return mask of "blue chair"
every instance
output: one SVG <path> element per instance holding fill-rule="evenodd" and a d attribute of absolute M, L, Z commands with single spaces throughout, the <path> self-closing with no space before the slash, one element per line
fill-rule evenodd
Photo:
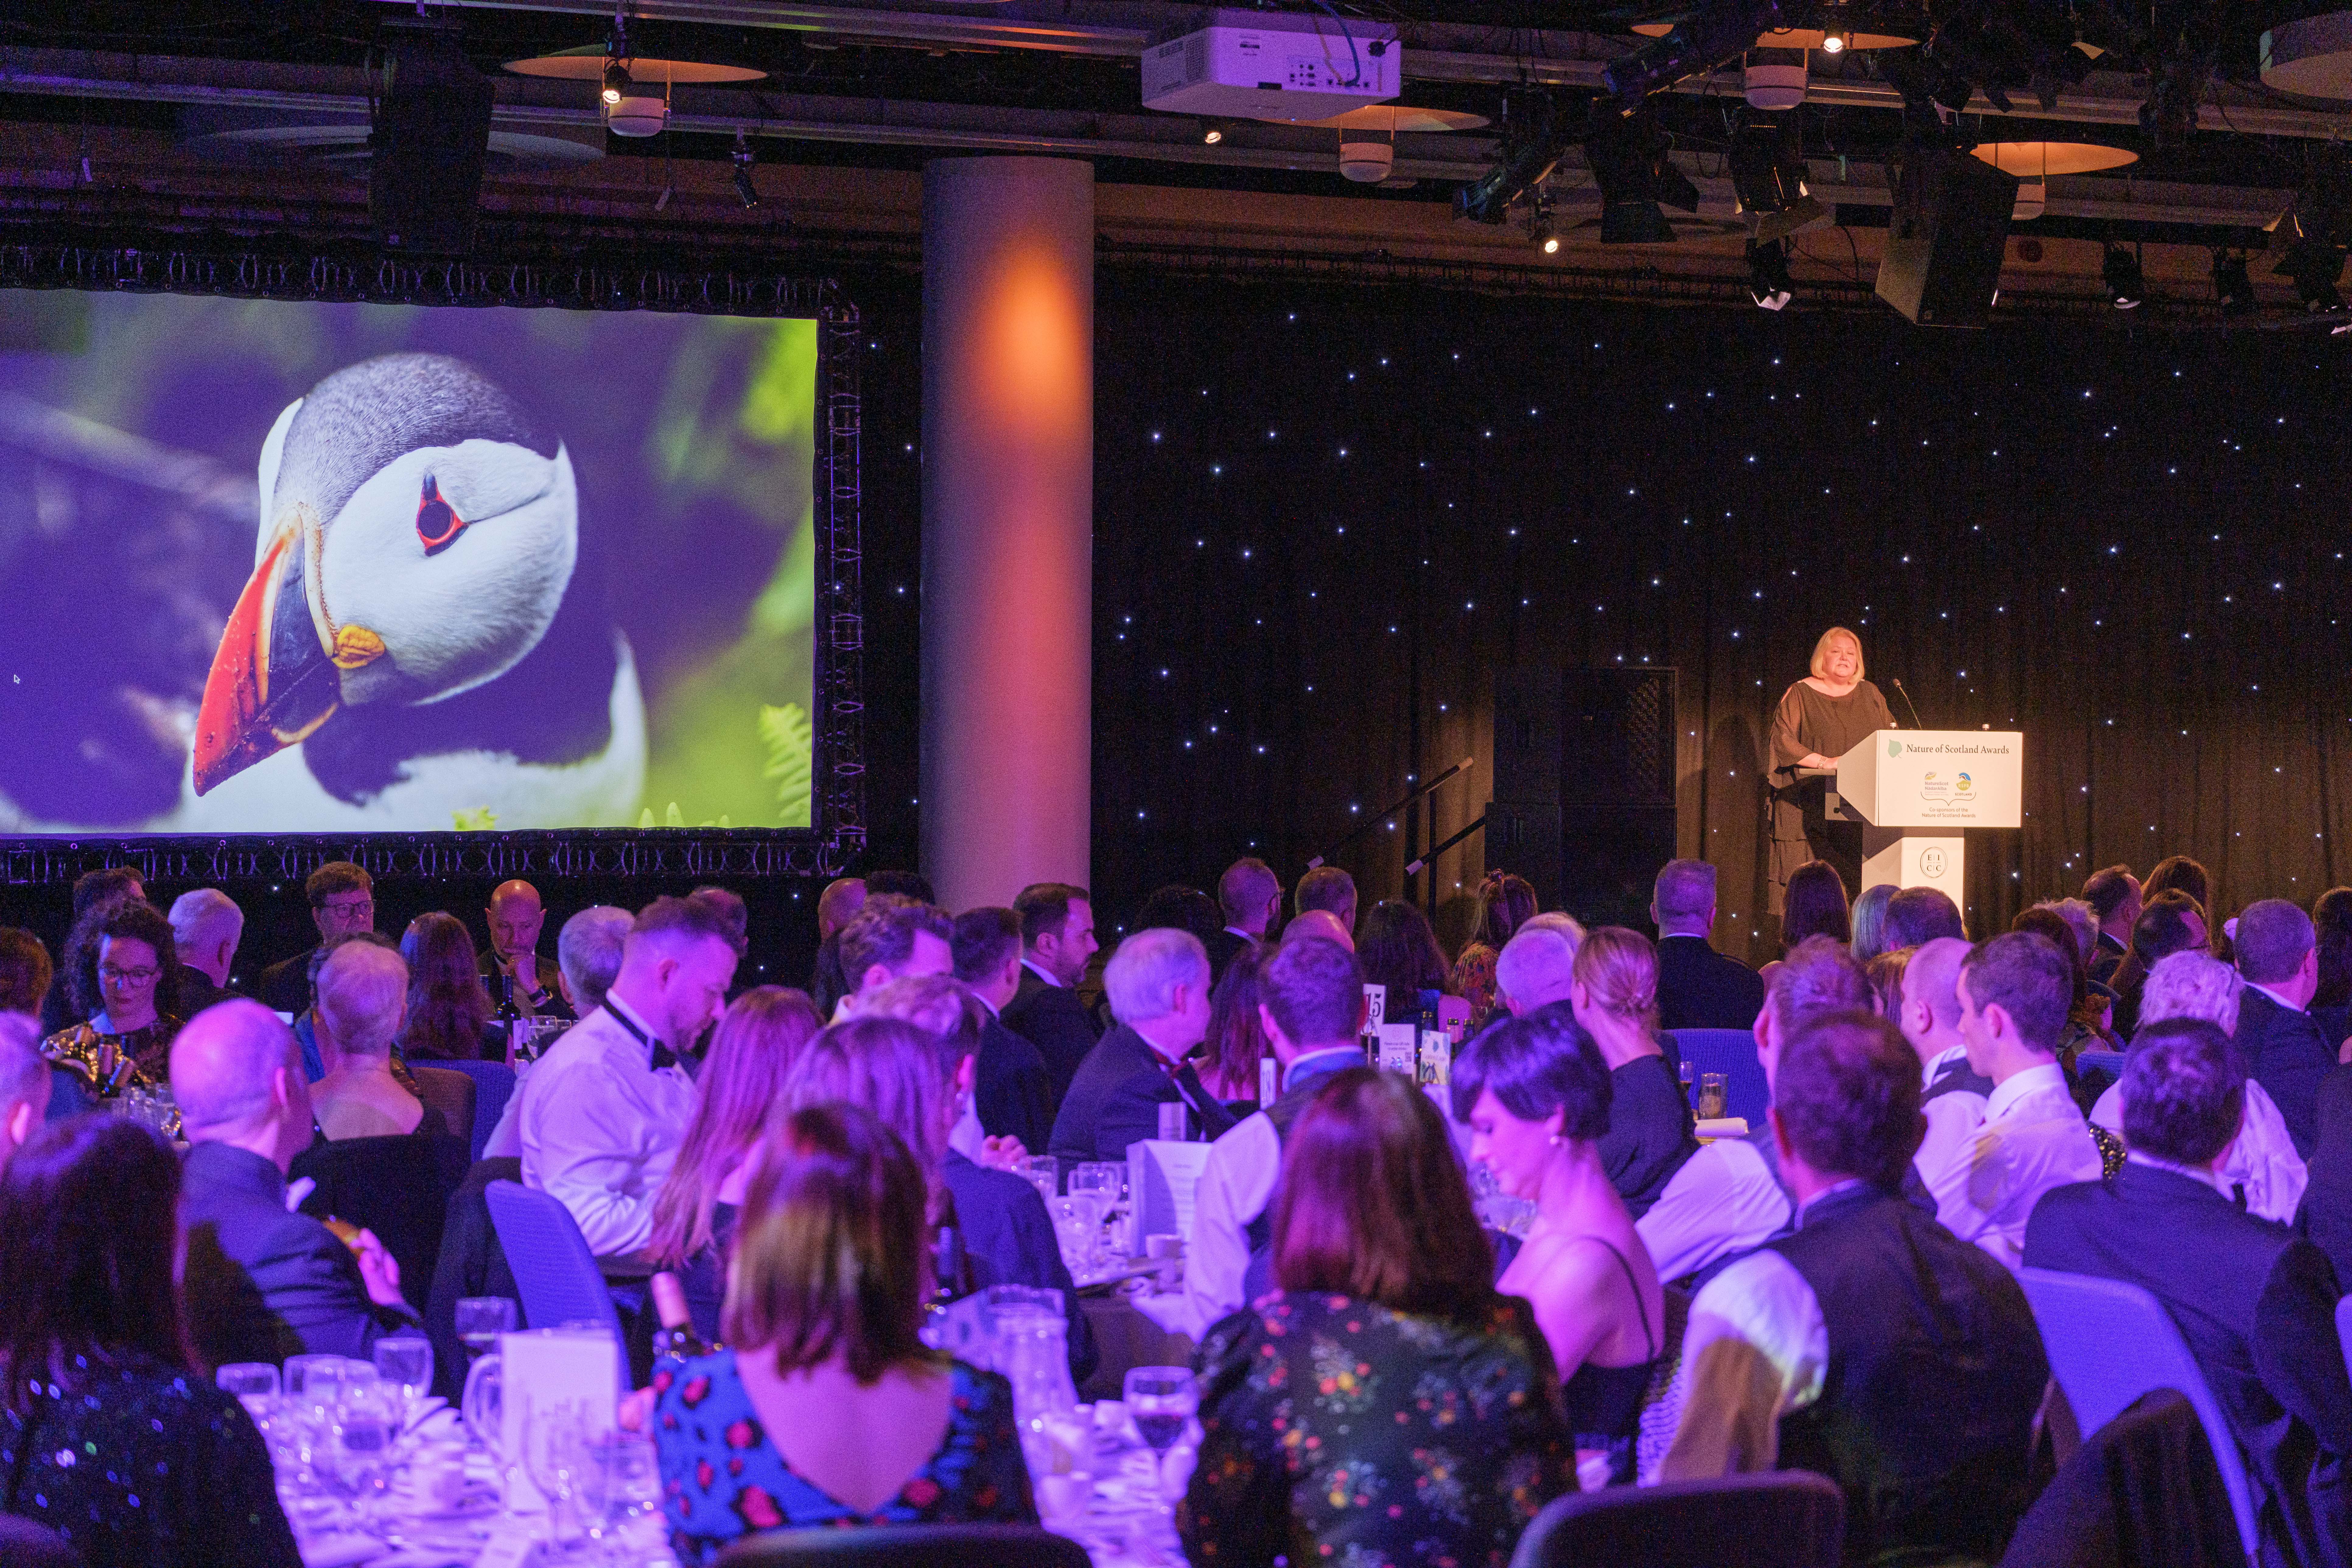
<path fill-rule="evenodd" d="M 2025 1267 L 2018 1277 L 2040 1329 L 2053 1372 L 2086 1437 L 2119 1416 L 2145 1394 L 2160 1389 L 2174 1389 L 2189 1400 L 2201 1423 L 2229 1497 L 2248 1559 L 2259 1559 L 2260 1539 L 2252 1491 L 2242 1449 L 2173 1320 L 2151 1292 L 2126 1281 Z M 2339 1335 L 2346 1320 L 2339 1309 Z"/>
<path fill-rule="evenodd" d="M 485 1200 L 520 1299 L 523 1328 L 555 1328 L 572 1321 L 592 1321 L 611 1329 L 617 1347 L 625 1343 L 618 1314 L 603 1275 L 574 1219 L 557 1198 L 511 1182 L 492 1182 L 485 1191 Z M 627 1371 L 625 1356 L 616 1356 L 616 1372 L 625 1386 Z"/>
<path fill-rule="evenodd" d="M 2095 1085 L 2093 1092 L 2103 1093 L 2105 1088 L 2120 1079 L 2126 1056 L 2121 1051 L 2097 1050 L 2084 1050 L 2077 1054 L 2074 1064 L 2078 1077 L 2088 1086 Z"/>
<path fill-rule="evenodd" d="M 2348 1366 L 2352 1366 L 2352 1296 L 2347 1296 L 2339 1301 L 2336 1315 L 2339 1342 L 2345 1351 Z"/>
<path fill-rule="evenodd" d="M 1842 1557 L 1844 1500 L 1836 1484 L 1818 1474 L 1795 1470 L 1748 1474 L 1640 1488 L 1618 1487 L 1562 1496 L 1545 1508 L 1524 1531 L 1510 1568 L 1584 1568 L 1597 1564 L 1637 1564 L 1651 1568 L 1837 1568 Z"/>
<path fill-rule="evenodd" d="M 1668 1031 L 1684 1060 L 1691 1065 L 1694 1084 L 1700 1073 L 1717 1072 L 1726 1076 L 1727 1116 L 1745 1118 L 1751 1130 L 1761 1127 L 1771 1099 L 1751 1032 L 1734 1029 L 1688 1028 Z"/>
<path fill-rule="evenodd" d="M 515 1072 L 503 1063 L 480 1060 L 450 1060 L 432 1063 L 433 1067 L 455 1069 L 472 1079 L 476 1087 L 475 1109 L 469 1135 L 473 1161 L 483 1159 L 488 1138 L 496 1127 L 517 1084 Z M 466 1130 L 452 1127 L 453 1134 L 468 1135 Z"/>

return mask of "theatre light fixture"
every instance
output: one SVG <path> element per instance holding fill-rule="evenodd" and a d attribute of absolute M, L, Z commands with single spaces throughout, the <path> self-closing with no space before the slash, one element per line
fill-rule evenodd
<path fill-rule="evenodd" d="M 2101 275 L 2110 295 L 2111 303 L 2118 310 L 2137 309 L 2145 300 L 2146 289 L 2143 267 L 2138 256 L 2120 245 L 2111 243 L 2105 247 Z"/>
<path fill-rule="evenodd" d="M 1727 162 L 1739 212 L 1756 216 L 1756 237 L 1773 241 L 1824 220 L 1831 216 L 1825 206 L 1809 195 L 1801 142 L 1801 126 L 1797 112 L 1766 113 L 1750 107 L 1738 111 Z"/>
<path fill-rule="evenodd" d="M 1764 310 L 1779 311 L 1790 301 L 1794 289 L 1788 265 L 1786 242 L 1780 239 L 1765 240 L 1748 239 L 1746 248 L 1750 275 L 1749 290 L 1756 304 Z"/>
<path fill-rule="evenodd" d="M 650 57 L 639 51 L 630 38 L 625 12 L 616 14 L 604 42 L 505 63 L 505 69 L 520 75 L 598 83 L 598 103 L 609 132 L 625 139 L 652 137 L 665 129 L 670 110 L 670 93 L 676 86 L 758 80 L 768 73 L 759 68 L 706 61 Z"/>
<path fill-rule="evenodd" d="M 751 173 L 755 160 L 743 131 L 739 129 L 735 134 L 735 142 L 731 155 L 733 185 L 744 207 L 751 208 L 760 205 L 760 197 Z"/>
<path fill-rule="evenodd" d="M 1662 203 L 1695 214 L 1699 201 L 1697 189 L 1669 159 L 1670 139 L 1657 124 L 1654 112 L 1646 103 L 1631 114 L 1607 114 L 1584 141 L 1584 157 L 1602 196 L 1601 239 L 1603 244 L 1671 243 L 1676 236 L 1660 210 Z"/>
<path fill-rule="evenodd" d="M 2214 254 L 2211 275 L 2216 294 L 2224 317 L 2240 317 L 2252 313 L 2258 307 L 2258 300 L 2250 279 L 2246 257 L 2218 250 Z"/>

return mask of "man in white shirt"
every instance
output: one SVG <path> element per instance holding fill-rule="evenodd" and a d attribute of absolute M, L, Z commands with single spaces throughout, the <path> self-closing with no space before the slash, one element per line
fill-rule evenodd
<path fill-rule="evenodd" d="M 952 922 L 943 910 L 928 904 L 887 903 L 865 909 L 842 930 L 838 942 L 845 992 L 835 1012 L 835 1021 L 859 1016 L 861 1000 L 892 981 L 953 973 Z"/>
<path fill-rule="evenodd" d="M 1248 1279 L 1254 1255 L 1268 1254 L 1272 1205 L 1287 1128 L 1324 1080 L 1364 1062 L 1359 1037 L 1364 1009 L 1362 972 L 1351 950 L 1318 934 L 1286 940 L 1260 971 L 1260 1021 L 1282 1073 L 1282 1094 L 1273 1105 L 1247 1118 L 1213 1143 L 1194 1190 L 1193 1226 L 1185 1269 L 1185 1289 L 1194 1337 L 1251 1300 Z"/>
<path fill-rule="evenodd" d="M 606 1257 L 633 1253 L 650 1240 L 654 1199 L 676 1156 L 695 1103 L 695 1089 L 673 1053 L 696 1038 L 721 1009 L 738 962 L 730 929 L 714 910 L 698 900 L 665 897 L 652 901 L 637 917 L 624 945 L 621 967 L 601 1007 L 563 1035 L 539 1062 L 518 1092 L 523 1184 L 557 1197 L 574 1216 L 593 1254 Z"/>
<path fill-rule="evenodd" d="M 1926 1133 L 1914 1163 L 1941 1216 L 1969 1175 L 1975 1133 L 1983 1121 L 1991 1084 L 1969 1066 L 1965 1041 L 1959 1030 L 1958 974 L 1971 950 L 1966 942 L 1940 937 L 1914 949 L 1903 973 L 1897 1027 L 1920 1060 Z"/>
<path fill-rule="evenodd" d="M 2045 938 L 2031 932 L 2009 932 L 1979 944 L 1967 957 L 1959 974 L 1960 1030 L 1969 1068 L 1991 1083 L 1983 1118 L 1965 1153 L 1966 1171 L 1954 1173 L 1949 1202 L 1938 1202 L 1938 1217 L 1958 1238 L 1976 1244 L 2012 1271 L 2020 1267 L 2025 1229 L 2035 1202 L 2053 1187 L 2101 1178 L 2104 1163 L 2055 1058 L 2056 1043 L 2066 1024 L 2074 990 L 2074 961 Z"/>

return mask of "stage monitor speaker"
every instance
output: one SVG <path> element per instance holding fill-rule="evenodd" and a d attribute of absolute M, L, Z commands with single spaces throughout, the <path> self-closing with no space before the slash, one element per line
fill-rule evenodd
<path fill-rule="evenodd" d="M 1672 806 L 1675 800 L 1676 671 L 1666 668 L 1552 668 L 1529 667 L 1498 671 L 1494 721 L 1496 798 L 1511 801 L 1556 801 L 1565 805 Z"/>
<path fill-rule="evenodd" d="M 494 85 L 467 60 L 454 28 L 404 20 L 385 24 L 384 57 L 370 142 L 369 196 L 371 219 L 383 249 L 406 254 L 458 256 L 472 248 L 495 93 Z"/>
<path fill-rule="evenodd" d="M 1557 801 L 1489 801 L 1482 837 L 1486 870 L 1509 872 L 1524 878 L 1533 886 L 1539 909 L 1561 908 L 1561 812 Z"/>
<path fill-rule="evenodd" d="M 1997 295 L 2006 238 L 2021 181 L 1965 153 L 1943 148 L 1907 149 L 1902 157 L 1890 229 L 1876 278 L 1875 293 L 1906 318 L 1920 325 L 1967 328 L 1985 327 Z"/>
<path fill-rule="evenodd" d="M 1493 727 L 1494 792 L 1499 801 L 1558 803 L 1560 795 L 1562 674 L 1556 667 L 1520 667 L 1497 672 Z"/>
<path fill-rule="evenodd" d="M 1676 812 L 1672 805 L 1661 806 L 1576 806 L 1562 810 L 1559 862 L 1562 879 L 1559 905 L 1588 926 L 1618 925 L 1645 931 L 1652 923 L 1649 910 L 1656 875 L 1676 851 Z"/>

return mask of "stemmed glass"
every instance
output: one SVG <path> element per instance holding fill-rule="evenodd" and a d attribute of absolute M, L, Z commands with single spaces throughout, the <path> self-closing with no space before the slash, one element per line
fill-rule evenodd
<path fill-rule="evenodd" d="M 400 1396 L 403 1429 L 417 1419 L 423 1401 L 430 1394 L 434 1361 L 432 1342 L 420 1335 L 405 1334 L 379 1339 L 373 1351 L 373 1365 L 385 1383 L 396 1386 Z"/>
<path fill-rule="evenodd" d="M 1199 1407 L 1198 1383 L 1189 1368 L 1167 1366 L 1142 1366 L 1129 1370 L 1124 1382 L 1123 1398 L 1141 1436 L 1155 1453 L 1154 1485 L 1160 1485 L 1161 1462 L 1181 1436 Z"/>
<path fill-rule="evenodd" d="M 333 1479 L 340 1492 L 361 1505 L 382 1497 L 389 1487 L 392 1449 L 401 1425 L 398 1390 L 375 1374 L 374 1368 L 354 1365 L 349 1368 L 333 1414 L 331 1430 Z"/>
<path fill-rule="evenodd" d="M 525 1411 L 521 1432 L 524 1470 L 548 1505 L 550 1534 L 541 1550 L 541 1561 L 567 1561 L 582 1552 L 580 1506 L 589 1497 L 589 1443 L 579 1407 L 571 1404 L 544 1406 L 534 1404 Z"/>
<path fill-rule="evenodd" d="M 1059 1159 L 1049 1154 L 1027 1156 L 1016 1163 L 1015 1173 L 1036 1188 L 1049 1207 L 1060 1194 Z"/>
<path fill-rule="evenodd" d="M 1071 1173 L 1068 1184 L 1069 1195 L 1092 1199 L 1102 1219 L 1107 1221 L 1118 1207 L 1126 1175 L 1125 1167 L 1114 1163 L 1087 1163 L 1077 1165 Z"/>
<path fill-rule="evenodd" d="M 454 1308 L 454 1331 L 467 1347 L 469 1357 L 477 1357 L 495 1348 L 499 1334 L 515 1331 L 518 1320 L 517 1303 L 509 1298 L 459 1298 Z"/>

